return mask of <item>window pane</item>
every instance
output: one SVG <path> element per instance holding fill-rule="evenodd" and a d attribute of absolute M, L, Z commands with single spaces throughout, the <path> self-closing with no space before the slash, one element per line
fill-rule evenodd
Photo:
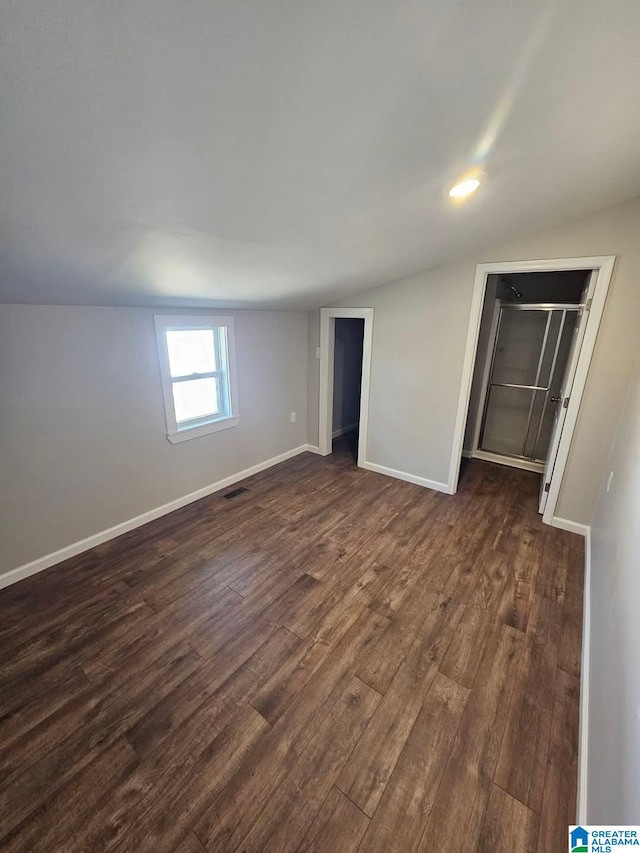
<path fill-rule="evenodd" d="M 212 372 L 218 369 L 214 342 L 214 332 L 210 329 L 190 330 L 167 331 L 166 335 L 171 375 L 175 377 L 189 375 L 196 373 L 205 373 Z"/>
<path fill-rule="evenodd" d="M 217 377 L 191 380 L 173 383 L 173 394 L 176 418 L 178 424 L 191 419 L 217 415 L 221 413 Z"/>

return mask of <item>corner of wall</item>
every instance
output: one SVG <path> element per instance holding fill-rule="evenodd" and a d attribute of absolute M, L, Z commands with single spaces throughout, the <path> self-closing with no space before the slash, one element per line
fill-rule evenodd
<path fill-rule="evenodd" d="M 0 574 L 0 590 L 58 564 L 152 521 L 236 483 L 307 451 L 315 453 L 319 452 L 318 448 L 308 444 L 304 444 L 282 453 L 169 502 L 89 536 L 30 562 Z"/>
<path fill-rule="evenodd" d="M 320 379 L 319 360 L 316 356 L 316 349 L 320 344 L 320 309 L 316 309 L 308 313 L 307 376 L 307 443 L 313 446 L 318 446 L 319 442 L 319 391 Z"/>
<path fill-rule="evenodd" d="M 576 812 L 576 821 L 579 825 L 588 823 L 588 754 L 589 732 L 589 687 L 591 596 L 591 528 L 587 526 L 585 538 L 585 559 L 582 644 L 579 713 L 578 772 L 578 778 Z"/>

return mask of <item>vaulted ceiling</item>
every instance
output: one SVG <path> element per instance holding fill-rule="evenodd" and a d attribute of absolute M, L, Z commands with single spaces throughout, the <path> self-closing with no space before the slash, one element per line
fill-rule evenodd
<path fill-rule="evenodd" d="M 25 303 L 311 307 L 430 266 L 522 232 L 570 219 L 640 194 L 640 3 L 636 0 L 490 0 L 55 0 L 5 0 L 0 11 L 0 301 Z M 472 165 L 488 174 L 482 188 L 465 204 L 451 205 L 447 188 Z"/>

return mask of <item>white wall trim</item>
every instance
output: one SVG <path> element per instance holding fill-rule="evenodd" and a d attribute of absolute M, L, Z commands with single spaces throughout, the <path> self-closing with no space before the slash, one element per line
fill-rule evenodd
<path fill-rule="evenodd" d="M 336 438 L 349 432 L 353 431 L 359 427 L 357 422 L 344 427 L 342 427 L 336 430 L 333 430 L 332 434 L 332 438 Z"/>
<path fill-rule="evenodd" d="M 287 451 L 160 506 L 78 541 L 28 563 L 0 575 L 0 589 L 8 586 L 121 535 L 193 502 L 216 492 L 306 451 L 318 452 L 318 448 L 308 445 L 302 445 L 291 450 Z"/>
<path fill-rule="evenodd" d="M 315 454 L 322 455 L 320 451 L 320 448 L 316 445 L 306 444 L 302 446 L 302 451 L 305 452 L 310 452 Z"/>
<path fill-rule="evenodd" d="M 360 414 L 359 419 L 358 465 L 364 467 L 367 449 L 370 388 L 374 313 L 374 308 L 332 308 L 321 308 L 320 333 L 319 419 L 319 447 L 321 455 L 329 455 L 332 451 L 333 385 L 335 318 L 355 318 L 364 320 L 364 331 L 362 365 Z"/>
<path fill-rule="evenodd" d="M 554 516 L 551 521 L 551 525 L 557 528 L 570 532 L 576 533 L 586 538 L 589 536 L 590 526 L 556 516 Z"/>
<path fill-rule="evenodd" d="M 434 481 L 422 477 L 367 461 L 364 461 L 361 466 L 368 470 L 418 485 L 436 491 L 448 493 L 448 485 L 445 483 Z"/>
<path fill-rule="evenodd" d="M 534 462 L 524 459 L 520 459 L 478 449 L 474 449 L 470 455 L 474 458 L 528 471 L 536 473 L 543 473 L 544 466 L 539 463 Z"/>
<path fill-rule="evenodd" d="M 454 430 L 448 480 L 448 489 L 451 494 L 456 492 L 463 446 L 483 305 L 489 275 L 520 272 L 573 270 L 578 269 L 593 270 L 597 272 L 597 279 L 573 384 L 543 519 L 549 525 L 554 515 L 584 388 L 611 278 L 616 256 L 595 256 L 590 257 L 487 263 L 477 265 L 476 270 L 458 402 L 458 406 Z"/>
<path fill-rule="evenodd" d="M 588 824 L 588 755 L 590 655 L 591 574 L 591 529 L 587 528 L 585 547 L 585 560 L 582 643 L 580 691 L 579 730 L 578 771 L 577 801 L 576 810 L 576 823 L 584 825 Z"/>
<path fill-rule="evenodd" d="M 569 402 L 551 478 L 548 496 L 543 515 L 543 522 L 550 524 L 555 512 L 570 451 L 581 402 L 586 384 L 592 357 L 615 262 L 615 256 L 597 259 L 599 263 L 593 267 L 597 274 L 590 308 L 569 398 Z"/>

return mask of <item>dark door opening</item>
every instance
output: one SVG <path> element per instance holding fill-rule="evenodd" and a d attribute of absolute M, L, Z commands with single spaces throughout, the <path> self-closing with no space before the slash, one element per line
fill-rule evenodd
<path fill-rule="evenodd" d="M 333 449 L 346 448 L 352 457 L 357 460 L 360 411 L 364 330 L 364 320 L 359 318 L 335 318 L 335 329 L 333 387 L 333 416 L 332 429 Z"/>

